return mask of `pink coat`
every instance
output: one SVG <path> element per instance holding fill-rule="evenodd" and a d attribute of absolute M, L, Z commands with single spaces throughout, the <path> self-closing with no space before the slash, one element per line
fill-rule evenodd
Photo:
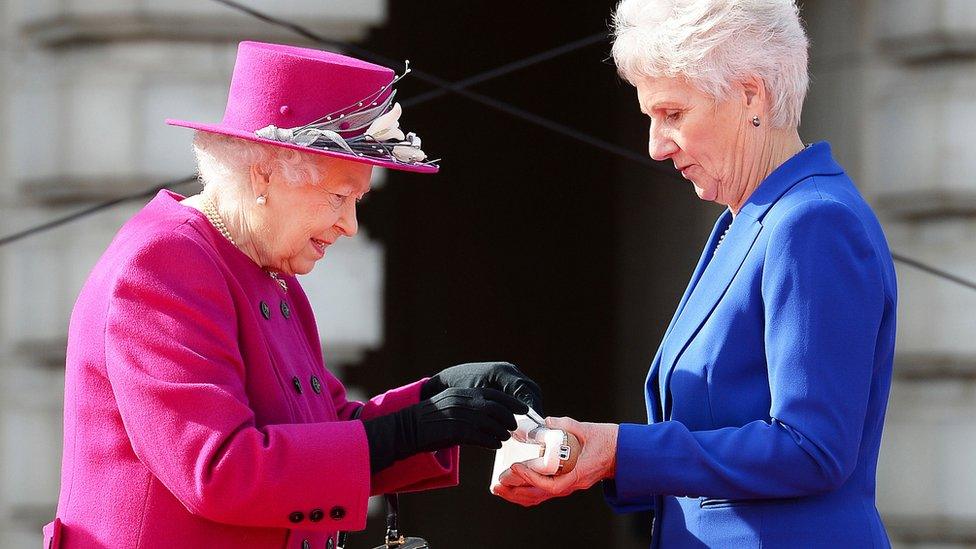
<path fill-rule="evenodd" d="M 87 280 L 72 313 L 67 350 L 62 478 L 57 515 L 61 525 L 45 527 L 44 548 L 57 529 L 61 548 L 67 548 L 323 548 L 339 530 L 353 531 L 365 528 L 367 503 L 370 494 L 427 489 L 457 484 L 457 449 L 417 455 L 371 477 L 367 443 L 362 423 L 351 418 L 382 415 L 419 401 L 420 382 L 387 392 L 365 403 L 347 401 L 344 386 L 324 367 L 316 326 L 309 303 L 296 279 L 287 277 L 287 292 L 211 227 L 202 213 L 179 204 L 180 196 L 164 190 L 122 228 Z"/>

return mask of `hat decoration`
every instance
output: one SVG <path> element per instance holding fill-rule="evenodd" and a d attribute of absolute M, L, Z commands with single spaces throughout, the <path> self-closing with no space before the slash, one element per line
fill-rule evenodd
<path fill-rule="evenodd" d="M 392 69 L 333 52 L 280 44 L 243 41 L 239 45 L 223 118 L 218 124 L 167 118 L 168 124 L 275 146 L 398 170 L 420 173 L 436 173 L 439 169 L 438 160 L 428 160 L 417 134 L 403 132 L 398 125 L 402 109 L 395 101 L 395 84 L 410 72 L 409 61 L 399 77 Z"/>
<path fill-rule="evenodd" d="M 291 128 L 281 128 L 271 124 L 255 131 L 256 137 L 316 149 L 370 158 L 398 164 L 436 167 L 439 159 L 426 160 L 427 156 L 421 148 L 421 139 L 413 132 L 404 134 L 398 125 L 402 110 L 399 103 L 393 103 L 396 93 L 392 86 L 411 72 L 409 61 L 405 61 L 405 72 L 355 103 L 327 114 L 307 124 Z M 351 137 L 347 134 L 361 132 Z"/>

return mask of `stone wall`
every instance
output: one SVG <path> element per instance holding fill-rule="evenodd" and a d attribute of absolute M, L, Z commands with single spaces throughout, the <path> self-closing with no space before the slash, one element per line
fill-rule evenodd
<path fill-rule="evenodd" d="M 156 2 L 145 0 L 17 0 L 0 4 L 0 147 L 0 234 L 6 234 L 98 202 L 192 174 L 191 131 L 164 125 L 164 117 L 217 121 L 221 118 L 238 40 L 250 39 L 298 43 L 293 34 L 239 14 L 214 2 L 191 0 Z M 141 207 L 142 202 L 123 205 L 0 249 L 0 292 L 3 296 L 0 312 L 0 520 L 0 549 L 30 547 L 39 543 L 39 527 L 53 517 L 59 486 L 64 350 L 69 312 L 87 273 L 125 219 Z M 382 247 L 363 233 L 330 249 L 328 264 L 302 280 L 317 310 L 320 332 L 327 335 L 326 357 L 334 371 L 382 342 Z M 380 0 L 291 0 L 253 5 L 310 26 L 332 38 L 355 41 L 386 20 L 386 3 Z M 176 190 L 191 193 L 199 188 L 193 183 Z"/>
<path fill-rule="evenodd" d="M 805 111 L 802 135 L 807 140 L 830 139 L 839 157 L 881 217 L 893 251 L 972 279 L 976 269 L 976 102 L 976 7 L 971 0 L 807 0 L 803 11 L 813 43 L 811 68 L 813 83 Z M 969 503 L 976 492 L 976 329 L 976 292 L 899 263 L 897 267 L 900 294 L 897 356 L 879 469 L 879 506 L 895 546 L 952 548 L 976 546 L 976 509 Z"/>

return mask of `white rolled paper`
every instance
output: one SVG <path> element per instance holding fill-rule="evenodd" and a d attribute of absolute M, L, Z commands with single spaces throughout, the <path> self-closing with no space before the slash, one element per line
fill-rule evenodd
<path fill-rule="evenodd" d="M 543 475 L 555 475 L 559 468 L 560 457 L 559 453 L 565 437 L 564 430 L 550 429 L 538 425 L 526 415 L 516 415 L 517 429 L 513 433 L 513 437 L 502 443 L 502 448 L 496 451 L 494 464 L 489 491 L 493 491 L 494 487 L 500 484 L 499 477 L 515 463 L 523 463 L 532 470 Z"/>

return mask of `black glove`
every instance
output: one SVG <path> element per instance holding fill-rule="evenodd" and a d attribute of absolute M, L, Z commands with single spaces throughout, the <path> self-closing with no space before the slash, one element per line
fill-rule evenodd
<path fill-rule="evenodd" d="M 492 388 L 514 396 L 543 415 L 541 390 L 535 382 L 520 371 L 515 365 L 505 362 L 483 362 L 462 364 L 448 368 L 433 376 L 424 383 L 421 392 L 421 398 L 426 399 L 448 388 Z"/>
<path fill-rule="evenodd" d="M 390 414 L 363 421 L 369 446 L 371 472 L 375 473 L 389 466 L 394 462 L 420 452 L 438 450 L 458 445 L 471 445 L 494 449 L 501 448 L 501 442 L 511 437 L 509 431 L 516 429 L 515 413 L 524 414 L 527 410 L 526 405 L 515 398 L 497 390 L 471 388 L 467 389 L 448 389 L 428 399 Z"/>

